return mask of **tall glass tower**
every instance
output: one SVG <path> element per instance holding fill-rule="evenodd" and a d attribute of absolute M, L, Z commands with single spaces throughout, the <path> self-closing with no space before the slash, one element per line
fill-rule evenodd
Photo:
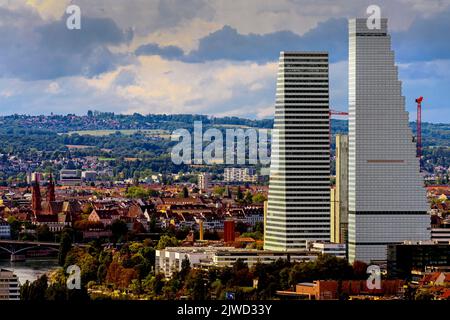
<path fill-rule="evenodd" d="M 369 29 L 366 19 L 351 19 L 349 23 L 349 223 L 348 238 L 350 262 L 357 260 L 368 262 L 387 260 L 387 244 L 402 242 L 406 240 L 430 240 L 430 219 L 427 213 L 426 195 L 419 169 L 419 160 L 416 156 L 416 149 L 409 123 L 408 114 L 405 110 L 405 102 L 394 59 L 394 53 L 391 49 L 391 40 L 387 32 L 387 19 L 381 19 L 380 29 Z"/>
<path fill-rule="evenodd" d="M 276 250 L 289 251 L 305 249 L 307 241 L 329 241 L 330 233 L 330 162 L 329 139 L 329 92 L 328 69 L 328 54 L 324 52 L 281 52 L 279 61 L 274 128 L 273 135 L 268 205 L 266 219 L 264 248 L 268 250 Z"/>

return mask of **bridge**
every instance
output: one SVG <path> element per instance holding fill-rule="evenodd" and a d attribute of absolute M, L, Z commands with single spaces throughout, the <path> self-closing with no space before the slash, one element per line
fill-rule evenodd
<path fill-rule="evenodd" d="M 29 250 L 36 249 L 44 249 L 56 252 L 59 252 L 59 248 L 60 244 L 53 242 L 31 241 L 7 240 L 0 240 L 0 249 L 10 254 L 11 256 L 11 261 L 23 260 L 24 258 L 21 259 L 21 253 L 24 253 Z"/>

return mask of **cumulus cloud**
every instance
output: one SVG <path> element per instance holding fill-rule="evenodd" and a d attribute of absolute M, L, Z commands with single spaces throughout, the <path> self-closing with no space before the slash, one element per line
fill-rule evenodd
<path fill-rule="evenodd" d="M 239 1 L 217 0 L 110 0 L 106 1 L 76 0 L 82 11 L 82 31 L 70 31 L 65 28 L 65 8 L 70 0 L 0 0 L 0 112 L 43 113 L 53 112 L 82 113 L 90 109 L 128 113 L 198 113 L 260 117 L 272 116 L 275 97 L 275 82 L 278 56 L 281 50 L 324 50 L 330 52 L 330 104 L 337 109 L 346 110 L 348 92 L 347 83 L 348 63 L 347 17 L 363 16 L 371 0 L 278 0 L 253 0 Z M 415 110 L 412 97 L 418 94 L 426 96 L 427 106 L 426 120 L 441 120 L 445 110 L 450 79 L 447 74 L 450 58 L 450 33 L 444 32 L 450 28 L 450 0 L 432 2 L 423 0 L 380 0 L 382 15 L 388 17 L 392 41 L 409 110 Z"/>
<path fill-rule="evenodd" d="M 89 77 L 111 70 L 122 64 L 129 63 L 131 58 L 125 54 L 111 52 L 110 47 L 122 44 L 131 40 L 132 32 L 125 32 L 117 27 L 112 19 L 84 17 L 82 30 L 67 30 L 64 19 L 48 22 L 42 20 L 32 12 L 25 10 L 14 12 L 4 9 L 0 9 L 0 21 L 14 20 L 12 24 L 6 23 L 0 24 L 0 48 L 0 72 L 3 77 L 19 78 L 29 80 L 52 79 L 66 76 L 81 75 Z"/>
<path fill-rule="evenodd" d="M 395 47 L 397 60 L 401 62 L 416 61 L 424 61 L 440 59 L 450 59 L 450 33 L 447 31 L 450 30 L 450 8 L 435 15 L 416 18 L 410 27 L 407 31 L 393 33 L 392 37 Z"/>
<path fill-rule="evenodd" d="M 198 48 L 184 55 L 181 49 L 174 46 L 166 47 L 160 47 L 155 44 L 149 44 L 141 46 L 136 51 L 137 54 L 142 55 L 147 54 L 152 55 L 156 54 L 168 59 L 178 59 L 187 62 L 201 62 L 213 60 L 225 60 L 248 61 L 264 62 L 277 60 L 279 55 L 280 51 L 317 51 L 321 50 L 330 52 L 330 57 L 331 61 L 337 61 L 345 59 L 347 54 L 347 19 L 333 19 L 318 24 L 320 25 L 303 35 L 299 35 L 289 31 L 280 31 L 261 35 L 259 34 L 241 34 L 235 29 L 229 26 L 225 26 L 221 29 L 210 34 L 199 40 Z"/>

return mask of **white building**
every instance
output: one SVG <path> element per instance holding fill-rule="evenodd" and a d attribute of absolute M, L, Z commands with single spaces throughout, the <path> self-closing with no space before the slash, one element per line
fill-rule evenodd
<path fill-rule="evenodd" d="M 210 185 L 210 174 L 208 173 L 200 173 L 198 176 L 198 189 L 203 192 L 204 191 L 208 189 Z"/>
<path fill-rule="evenodd" d="M 305 249 L 307 241 L 329 241 L 330 237 L 330 157 L 329 134 L 329 105 L 328 54 L 324 52 L 281 52 L 279 62 L 274 126 L 273 135 L 268 204 L 266 220 L 264 248 L 270 250 L 294 250 Z"/>
<path fill-rule="evenodd" d="M 310 250 L 313 252 L 317 252 L 321 254 L 327 254 L 335 256 L 339 258 L 346 258 L 346 244 L 344 243 L 338 243 L 316 242 L 312 242 L 310 245 Z"/>
<path fill-rule="evenodd" d="M 192 268 L 227 267 L 232 267 L 235 262 L 240 259 L 250 267 L 258 263 L 269 263 L 277 261 L 279 259 L 289 259 L 293 262 L 301 262 L 315 260 L 319 254 L 315 252 L 305 250 L 287 253 L 287 252 L 246 249 L 237 249 L 233 247 L 213 247 L 168 247 L 162 250 L 156 250 L 155 268 L 156 272 L 164 273 L 165 277 L 170 278 L 174 272 L 182 270 L 181 269 L 183 259 L 188 258 Z"/>
<path fill-rule="evenodd" d="M 92 182 L 96 181 L 98 175 L 96 171 L 83 171 L 81 174 L 82 179 L 85 181 Z"/>
<path fill-rule="evenodd" d="M 168 247 L 162 250 L 156 250 L 155 255 L 155 271 L 158 273 L 164 273 L 165 277 L 170 278 L 174 272 L 182 270 L 181 269 L 183 259 L 188 258 L 192 268 L 199 267 L 201 262 L 204 262 L 208 264 L 212 263 L 212 258 L 213 252 L 217 249 L 214 247 Z"/>
<path fill-rule="evenodd" d="M 0 268 L 0 300 L 20 300 L 20 288 L 18 279 L 16 275 L 12 271 Z"/>
<path fill-rule="evenodd" d="M 416 148 L 410 128 L 408 114 L 405 110 L 405 101 L 402 95 L 402 89 L 390 44 L 391 40 L 387 32 L 387 19 L 381 19 L 381 29 L 367 29 L 367 19 L 351 19 L 349 23 L 349 229 L 348 241 L 350 262 L 357 260 L 366 262 L 387 260 L 387 244 L 400 243 L 405 240 L 430 240 L 430 218 L 427 214 L 428 207 L 422 179 L 419 170 L 419 160 L 416 156 Z"/>
<path fill-rule="evenodd" d="M 431 230 L 431 240 L 434 242 L 447 244 L 450 243 L 450 224 L 443 224 L 442 226 L 438 227 L 433 227 Z"/>
<path fill-rule="evenodd" d="M 225 168 L 224 171 L 224 181 L 227 182 L 249 182 L 254 183 L 258 181 L 258 175 L 256 174 L 256 170 L 253 168 Z"/>
<path fill-rule="evenodd" d="M 60 169 L 60 178 L 59 182 L 63 185 L 67 185 L 71 186 L 76 185 L 81 185 L 82 180 L 81 179 L 81 175 L 79 170 L 66 169 L 62 169 L 61 171 Z"/>

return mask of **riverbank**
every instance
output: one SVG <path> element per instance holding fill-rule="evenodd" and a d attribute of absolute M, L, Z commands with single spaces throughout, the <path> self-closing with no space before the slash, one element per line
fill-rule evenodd
<path fill-rule="evenodd" d="M 45 274 L 49 275 L 53 271 L 59 267 L 57 258 L 30 258 L 25 261 L 19 262 L 12 262 L 8 260 L 0 260 L 0 268 L 7 269 L 13 271 L 18 277 L 20 284 L 24 284 L 27 280 L 31 282 L 34 281 L 41 276 Z"/>

